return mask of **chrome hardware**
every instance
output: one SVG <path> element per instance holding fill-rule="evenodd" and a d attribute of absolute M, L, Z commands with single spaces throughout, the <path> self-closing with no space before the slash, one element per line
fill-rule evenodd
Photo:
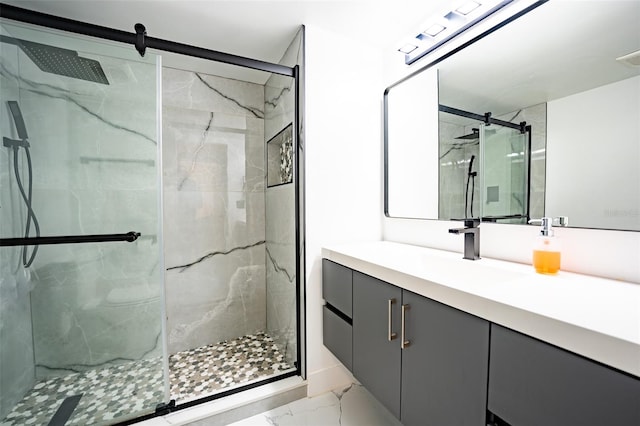
<path fill-rule="evenodd" d="M 392 332 L 392 305 L 395 304 L 396 300 L 397 299 L 393 298 L 388 300 L 388 341 L 390 341 L 394 340 L 397 336 L 396 332 Z"/>
<path fill-rule="evenodd" d="M 567 227 L 570 219 L 566 216 L 560 216 L 555 218 L 547 217 L 543 217 L 539 219 L 532 219 L 527 222 L 530 224 L 536 224 L 541 225 L 540 235 L 545 236 L 554 236 L 553 226 Z"/>
<path fill-rule="evenodd" d="M 406 339 L 406 331 L 405 324 L 406 310 L 410 309 L 410 305 L 408 304 L 403 304 L 401 307 L 401 349 L 405 349 L 410 345 L 410 341 Z"/>

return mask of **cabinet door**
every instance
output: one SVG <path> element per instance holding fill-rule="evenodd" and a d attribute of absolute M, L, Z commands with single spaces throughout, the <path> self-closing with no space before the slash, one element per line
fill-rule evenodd
<path fill-rule="evenodd" d="M 405 315 L 405 334 L 410 343 L 402 352 L 402 393 L 401 421 L 405 425 L 430 425 L 439 426 L 486 425 L 486 403 L 490 325 L 487 321 L 410 292 L 403 291 L 403 304 L 409 305 Z"/>
<path fill-rule="evenodd" d="M 488 409 L 509 424 L 520 426 L 554 425 L 565 426 L 613 425 L 618 426 L 640 426 L 640 380 L 616 371 L 561 349 L 508 329 L 492 324 Z"/>
<path fill-rule="evenodd" d="M 400 412 L 400 387 L 401 373 L 400 330 L 400 308 L 402 292 L 399 288 L 361 273 L 353 271 L 353 372 L 355 377 L 394 415 L 399 418 Z M 389 319 L 391 319 L 391 330 L 398 336 L 389 342 Z M 393 301 L 391 308 L 391 318 L 389 318 L 389 300 Z"/>

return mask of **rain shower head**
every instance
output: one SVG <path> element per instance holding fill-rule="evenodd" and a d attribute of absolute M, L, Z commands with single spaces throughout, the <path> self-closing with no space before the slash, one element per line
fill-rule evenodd
<path fill-rule="evenodd" d="M 479 137 L 479 129 L 477 128 L 472 128 L 472 133 L 458 137 L 457 137 L 454 139 L 461 140 L 471 140 L 478 139 Z"/>
<path fill-rule="evenodd" d="M 99 62 L 96 60 L 80 57 L 76 51 L 52 46 L 6 36 L 0 36 L 0 41 L 18 46 L 36 65 L 41 70 L 45 72 L 59 75 L 108 85 L 109 82 Z"/>

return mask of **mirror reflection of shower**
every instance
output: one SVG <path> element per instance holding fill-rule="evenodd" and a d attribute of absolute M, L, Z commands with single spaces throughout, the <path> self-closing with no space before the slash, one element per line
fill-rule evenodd
<path fill-rule="evenodd" d="M 531 127 L 524 122 L 516 123 L 512 122 L 520 113 L 515 114 L 506 121 L 494 118 L 490 112 L 481 115 L 448 106 L 440 105 L 439 122 L 439 218 L 448 220 L 479 219 L 486 221 L 508 223 L 525 223 L 529 216 L 530 204 L 530 157 Z"/>
<path fill-rule="evenodd" d="M 18 138 L 14 139 L 3 137 L 3 146 L 13 151 L 13 169 L 15 180 L 21 196 L 26 208 L 26 219 L 24 231 L 24 237 L 28 239 L 31 235 L 31 226 L 33 223 L 33 229 L 36 237 L 40 237 L 40 226 L 37 218 L 32 206 L 33 202 L 33 169 L 27 130 L 19 105 L 17 101 L 9 100 L 7 104 L 10 113 L 12 117 Z M 22 263 L 25 268 L 30 267 L 35 259 L 38 249 L 37 245 L 33 246 L 29 255 L 29 247 L 24 245 L 21 252 Z M 25 191 L 22 175 L 25 171 L 20 171 L 20 148 L 22 148 L 26 161 L 26 172 L 28 177 L 27 190 Z"/>

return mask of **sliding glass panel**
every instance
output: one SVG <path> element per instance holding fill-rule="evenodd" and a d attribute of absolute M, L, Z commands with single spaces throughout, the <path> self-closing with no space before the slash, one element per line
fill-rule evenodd
<path fill-rule="evenodd" d="M 163 272 L 160 234 L 158 97 L 157 92 L 160 69 L 157 56 L 149 53 L 142 59 L 133 48 L 2 21 L 0 50 L 0 114 L 3 144 L 0 150 L 0 239 L 60 236 L 59 244 L 0 246 L 0 419 L 5 425 L 46 424 L 53 420 L 59 424 L 107 424 L 155 411 L 156 405 L 167 400 L 163 347 Z M 115 239 L 132 231 L 141 235 L 135 241 L 77 242 L 76 236 Z"/>
<path fill-rule="evenodd" d="M 494 124 L 489 126 L 482 124 L 480 128 L 483 135 L 481 146 L 483 158 L 482 179 L 482 215 L 484 221 L 498 221 L 502 223 L 526 223 L 529 209 L 528 177 L 529 163 L 528 133 Z"/>
<path fill-rule="evenodd" d="M 294 372 L 297 353 L 295 190 L 294 180 L 295 136 L 293 129 L 295 89 L 293 78 L 252 71 L 252 81 L 239 80 L 247 71 L 233 66 L 168 57 L 163 73 L 164 221 L 167 303 L 167 322 L 171 396 L 178 405 L 229 391 Z"/>

